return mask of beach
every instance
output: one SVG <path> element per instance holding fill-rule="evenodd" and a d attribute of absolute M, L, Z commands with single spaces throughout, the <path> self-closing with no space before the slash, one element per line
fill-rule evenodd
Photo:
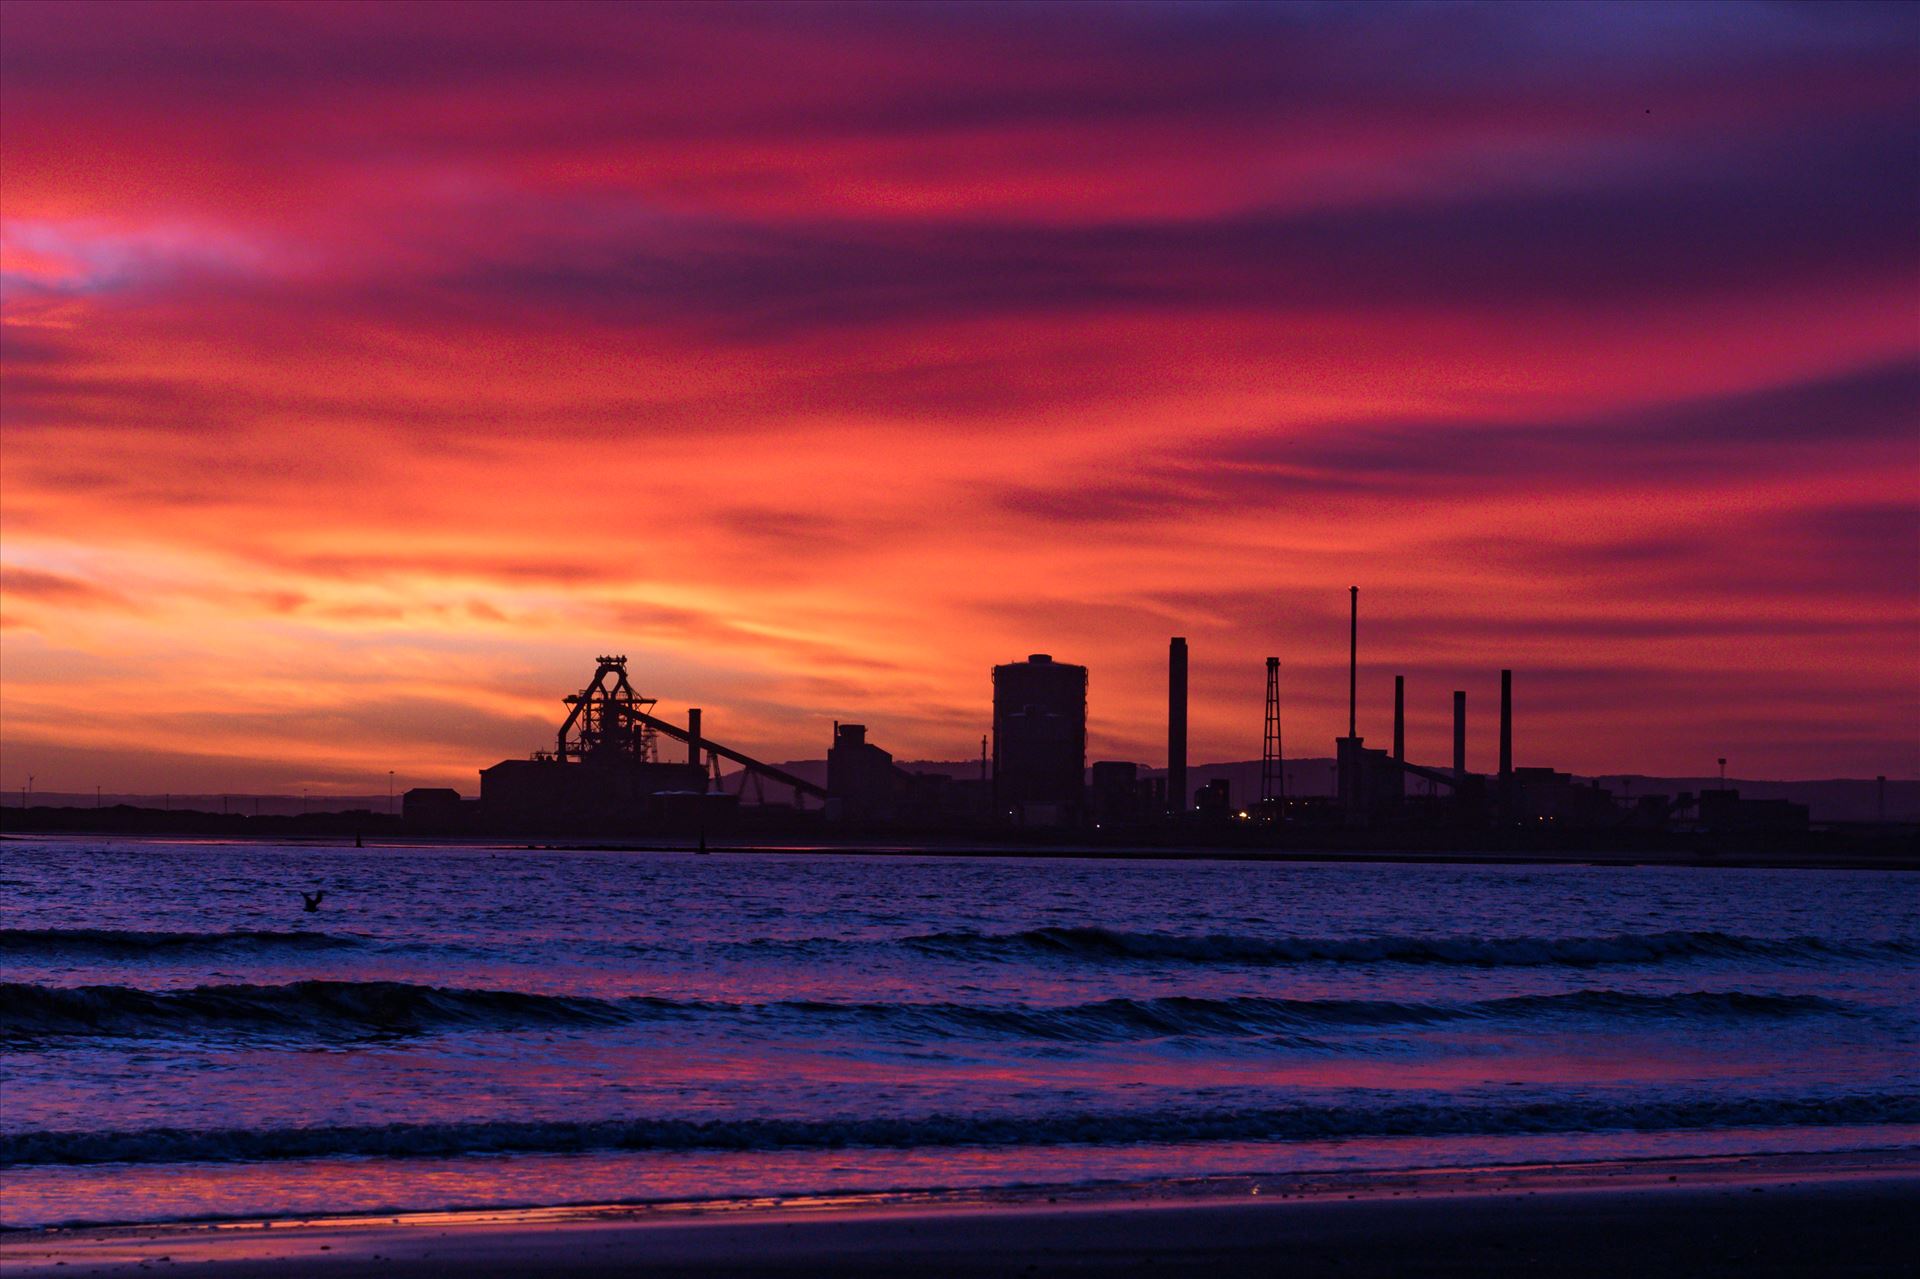
<path fill-rule="evenodd" d="M 1907 1150 L 1828 1155 L 1441 1170 L 1318 1177 L 1237 1179 L 978 1194 L 583 1207 L 562 1209 L 272 1220 L 18 1232 L 0 1239 L 0 1260 L 9 1274 L 440 1275 L 802 1276 L 1204 1275 L 1210 1279 L 1262 1275 L 1875 1275 L 1903 1273 L 1920 1253 L 1920 1152 Z"/>

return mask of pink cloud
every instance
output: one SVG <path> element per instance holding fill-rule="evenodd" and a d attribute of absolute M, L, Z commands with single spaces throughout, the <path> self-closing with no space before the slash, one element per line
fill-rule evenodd
<path fill-rule="evenodd" d="M 1169 632 L 1196 639 L 1198 753 L 1251 754 L 1243 668 L 1282 653 L 1304 743 L 1336 731 L 1342 587 L 1365 584 L 1373 655 L 1441 686 L 1514 663 L 1530 671 L 1538 757 L 1582 770 L 1682 768 L 1737 730 L 1772 772 L 1888 772 L 1913 766 L 1916 456 L 1912 14 L 1899 9 L 1389 10 L 1115 10 L 1099 24 L 1050 8 L 134 6 L 120 11 L 15 5 L 0 56 L 0 388 L 10 629 L 74 679 L 129 643 L 159 654 L 155 715 L 99 751 L 146 750 L 191 772 L 259 748 L 270 717 L 223 719 L 232 651 L 243 642 L 285 672 L 332 670 L 315 692 L 362 707 L 458 652 L 465 693 L 492 708 L 469 759 L 430 733 L 417 747 L 459 784 L 601 644 L 641 651 L 662 695 L 704 705 L 769 755 L 818 755 L 826 721 L 859 715 L 898 753 L 968 756 L 985 715 L 987 666 L 1040 648 L 1093 664 L 1097 750 L 1157 760 L 1158 654 Z M 360 767 L 366 713 L 313 708 L 278 749 L 332 772 Z M 9 760 L 50 748 L 29 678 L 7 669 Z M 112 607 L 31 576 L 65 556 L 118 567 Z"/>

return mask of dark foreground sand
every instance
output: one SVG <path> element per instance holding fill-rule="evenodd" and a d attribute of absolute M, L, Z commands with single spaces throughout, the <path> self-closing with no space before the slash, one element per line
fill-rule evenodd
<path fill-rule="evenodd" d="M 1205 1276 L 1571 1275 L 1634 1279 L 1650 1276 L 1904 1275 L 1920 1273 L 1920 1151 L 1815 1160 L 1796 1157 L 1317 1178 L 1240 1180 L 997 1196 L 450 1214 L 387 1218 L 22 1232 L 0 1242 L 6 1275 L 183 1273 L 361 1276 L 801 1276 Z"/>

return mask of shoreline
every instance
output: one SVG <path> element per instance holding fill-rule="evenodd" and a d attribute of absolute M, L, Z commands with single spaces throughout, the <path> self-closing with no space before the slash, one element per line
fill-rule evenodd
<path fill-rule="evenodd" d="M 1920 1147 L 1857 1151 L 1208 1178 L 956 1191 L 586 1205 L 15 1230 L 0 1233 L 0 1262 L 9 1274 L 121 1273 L 154 1267 L 225 1274 L 617 1274 L 889 1274 L 1132 1273 L 1150 1255 L 1154 1274 L 1271 1274 L 1279 1248 L 1293 1249 L 1291 1273 L 1394 1274 L 1417 1262 L 1424 1273 L 1478 1273 L 1517 1268 L 1529 1273 L 1698 1274 L 1707 1260 L 1742 1273 L 1890 1273 L 1920 1245 Z"/>
<path fill-rule="evenodd" d="M 337 833 L 286 834 L 103 830 L 52 830 L 0 832 L 0 842 L 51 839 L 116 839 L 161 844 L 253 844 L 376 849 L 465 848 L 513 852 L 617 852 L 759 857 L 818 856 L 1063 860 L 1268 862 L 1273 863 L 1455 865 L 1466 866 L 1669 867 L 1712 869 L 1827 870 L 1920 872 L 1920 848 L 1885 854 L 1797 852 L 1774 849 L 1542 848 L 1467 849 L 1269 848 L 1226 845 L 1074 845 L 1020 844 L 794 841 L 777 839 L 700 845 L 680 839 L 547 836 L 430 836 L 378 835 L 362 840 Z"/>

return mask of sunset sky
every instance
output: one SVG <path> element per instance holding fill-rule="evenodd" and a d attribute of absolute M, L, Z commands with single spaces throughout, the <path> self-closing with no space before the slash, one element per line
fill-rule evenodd
<path fill-rule="evenodd" d="M 1516 669 L 1517 763 L 1567 769 L 1783 777 L 1920 773 L 1920 6 L 1867 4 L 1114 6 L 4 5 L 0 5 L 0 317 L 4 317 L 0 785 L 48 790 L 383 790 L 387 779 L 476 790 L 475 769 L 543 746 L 600 652 L 621 652 L 668 717 L 702 705 L 713 737 L 773 759 L 820 757 L 838 717 L 904 758 L 971 758 L 989 724 L 989 666 L 1041 651 L 1091 667 L 1090 757 L 1164 763 L 1166 638 L 1193 643 L 1195 761 L 1258 758 L 1265 656 L 1281 656 L 1288 754 L 1327 755 L 1344 723 L 1347 586 L 1362 586 L 1362 733 L 1388 736 L 1392 675 L 1407 675 L 1411 755 L 1446 759 L 1451 689 L 1469 690 L 1475 767 L 1491 765 L 1498 668 Z"/>

